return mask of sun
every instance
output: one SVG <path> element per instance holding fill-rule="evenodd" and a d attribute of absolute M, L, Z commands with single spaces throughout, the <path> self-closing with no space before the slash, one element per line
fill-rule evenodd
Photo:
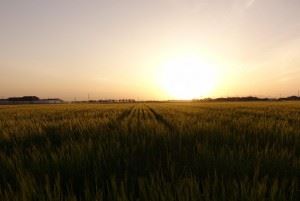
<path fill-rule="evenodd" d="M 190 56 L 187 57 L 175 58 L 163 64 L 160 71 L 160 84 L 169 97 L 176 99 L 182 99 L 186 100 L 190 99 L 199 98 L 210 95 L 216 83 L 216 74 L 214 66 L 208 62 L 206 62 L 198 57 Z"/>

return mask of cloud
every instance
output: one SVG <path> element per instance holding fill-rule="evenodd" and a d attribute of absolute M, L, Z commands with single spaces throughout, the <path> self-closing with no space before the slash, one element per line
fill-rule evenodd
<path fill-rule="evenodd" d="M 250 8 L 255 2 L 257 0 L 248 0 L 246 3 L 246 8 Z"/>
<path fill-rule="evenodd" d="M 255 4 L 256 0 L 233 0 L 232 9 L 232 11 L 238 14 L 238 15 L 242 15 L 247 12 L 248 8 L 249 9 Z"/>

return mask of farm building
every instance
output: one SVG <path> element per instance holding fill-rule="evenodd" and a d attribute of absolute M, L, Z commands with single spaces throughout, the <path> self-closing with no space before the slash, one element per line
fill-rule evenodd
<path fill-rule="evenodd" d="M 48 99 L 41 99 L 35 96 L 24 96 L 22 97 L 11 97 L 7 99 L 0 99 L 0 104 L 4 105 L 7 104 L 56 104 L 63 103 L 64 101 L 60 99 L 56 98 Z"/>

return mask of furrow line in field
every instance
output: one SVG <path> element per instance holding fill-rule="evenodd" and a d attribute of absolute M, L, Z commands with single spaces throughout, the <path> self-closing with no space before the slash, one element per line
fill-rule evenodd
<path fill-rule="evenodd" d="M 172 131 L 173 129 L 173 128 L 172 124 L 159 113 L 149 106 L 148 105 L 148 109 L 151 114 L 152 114 L 151 116 L 158 122 L 164 125 L 168 130 Z"/>
<path fill-rule="evenodd" d="M 147 107 L 146 111 L 147 109 L 148 119 L 151 121 L 155 121 L 159 123 L 162 123 L 158 121 L 157 120 L 153 112 Z"/>
<path fill-rule="evenodd" d="M 142 108 L 139 106 L 137 109 L 137 130 L 140 130 L 141 126 L 141 121 L 142 123 L 143 119 L 141 119 L 142 115 Z"/>
<path fill-rule="evenodd" d="M 133 121 L 135 117 L 136 119 L 137 113 L 137 108 L 135 105 L 131 111 L 130 115 L 128 117 L 128 122 L 127 123 L 129 128 L 130 126 L 131 128 L 132 124 Z"/>
<path fill-rule="evenodd" d="M 143 119 L 145 122 L 148 121 L 156 121 L 156 120 L 154 116 L 151 111 L 150 111 L 146 105 L 143 105 L 142 109 L 143 113 L 144 114 Z"/>
<path fill-rule="evenodd" d="M 116 120 L 118 121 L 122 121 L 126 118 L 129 117 L 132 112 L 134 108 L 134 106 L 130 107 L 129 109 L 127 109 L 120 114 L 117 118 Z"/>
<path fill-rule="evenodd" d="M 144 122 L 146 119 L 146 114 L 147 116 L 145 108 L 143 106 L 142 113 L 142 118 Z"/>
<path fill-rule="evenodd" d="M 121 114 L 116 117 L 116 118 L 109 121 L 108 123 L 108 127 L 112 128 L 110 129 L 114 129 L 118 127 L 119 127 L 120 124 L 128 119 L 130 119 L 130 115 L 131 116 L 133 111 L 135 107 L 136 106 L 131 106 L 131 107 L 121 112 Z"/>

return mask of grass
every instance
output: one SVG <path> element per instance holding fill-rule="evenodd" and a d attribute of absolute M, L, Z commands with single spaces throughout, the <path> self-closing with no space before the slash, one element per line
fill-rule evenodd
<path fill-rule="evenodd" d="M 257 200 L 281 200 L 299 200 L 300 142 L 300 102 L 268 102 L 254 103 L 173 103 L 117 104 L 26 105 L 18 106 L 0 106 L 0 200 L 52 200 L 98 200 L 121 201 L 129 200 L 150 201 L 184 201 Z"/>

